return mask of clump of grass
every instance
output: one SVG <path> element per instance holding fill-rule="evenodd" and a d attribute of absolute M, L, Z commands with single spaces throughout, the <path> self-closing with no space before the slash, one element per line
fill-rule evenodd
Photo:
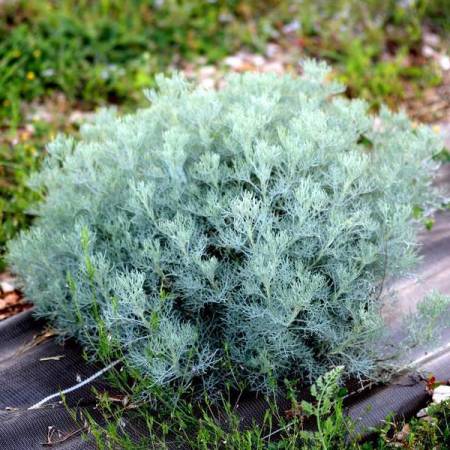
<path fill-rule="evenodd" d="M 412 418 L 408 421 L 389 416 L 376 429 L 363 429 L 346 414 L 345 403 L 347 391 L 342 385 L 342 367 L 337 367 L 318 379 L 311 388 L 306 400 L 300 400 L 295 386 L 290 384 L 286 387 L 290 406 L 281 408 L 279 400 L 269 397 L 265 398 L 266 412 L 251 424 L 244 425 L 239 407 L 240 395 L 236 392 L 225 391 L 219 402 L 206 398 L 194 405 L 182 397 L 176 404 L 167 401 L 174 396 L 155 388 L 152 398 L 154 403 L 134 402 L 133 395 L 139 383 L 127 370 L 115 371 L 108 376 L 111 384 L 122 391 L 121 397 L 97 393 L 97 416 L 87 414 L 81 419 L 71 410 L 74 419 L 86 434 L 86 439 L 93 439 L 100 450 L 134 450 L 188 448 L 194 450 L 222 449 L 239 450 L 269 449 L 274 450 L 386 450 L 402 448 L 418 450 L 445 449 L 450 446 L 450 402 L 446 401 L 427 407 L 427 417 L 423 419 Z"/>
<path fill-rule="evenodd" d="M 311 56 L 330 59 L 338 69 L 339 75 L 355 97 L 363 96 L 377 105 L 384 100 L 395 102 L 403 95 L 403 83 L 410 78 L 420 84 L 437 81 L 429 66 L 408 62 L 409 54 L 420 46 L 423 23 L 430 17 L 434 20 L 440 1 L 400 3 L 371 0 L 363 5 L 355 0 L 336 2 L 306 0 L 299 5 L 288 1 L 259 3 L 255 1 L 243 2 L 163 2 L 159 5 L 139 1 L 124 3 L 119 1 L 95 2 L 65 0 L 57 3 L 24 0 L 4 3 L 1 8 L 4 19 L 0 26 L 0 52 L 3 56 L 0 72 L 0 119 L 8 121 L 23 101 L 41 97 L 57 89 L 73 100 L 81 100 L 93 106 L 112 101 L 118 103 L 139 101 L 138 91 L 152 83 L 153 75 L 178 59 L 194 60 L 202 56 L 211 64 L 245 46 L 254 51 L 264 51 L 265 43 L 275 39 L 283 42 L 283 25 L 293 20 L 298 22 L 296 36 L 304 41 L 304 50 Z M 450 14 L 445 6 L 444 14 Z"/>
<path fill-rule="evenodd" d="M 117 448 L 134 450 L 156 448 L 223 449 L 248 450 L 261 449 L 297 449 L 323 450 L 347 448 L 356 450 L 361 447 L 348 439 L 353 432 L 354 424 L 344 413 L 344 399 L 347 391 L 340 386 L 343 367 L 337 367 L 319 378 L 311 388 L 309 401 L 299 401 L 293 387 L 288 385 L 289 407 L 283 409 L 277 399 L 269 397 L 265 398 L 267 409 L 253 424 L 244 426 L 239 408 L 240 395 L 226 391 L 219 401 L 212 402 L 207 397 L 194 406 L 182 398 L 175 404 L 168 402 L 167 392 L 155 390 L 153 399 L 157 400 L 158 408 L 132 402 L 128 396 L 110 398 L 107 394 L 98 395 L 98 406 L 103 415 L 101 419 L 87 415 L 88 431 L 94 438 L 99 449 L 113 449 Z M 123 373 L 116 372 L 110 379 L 124 390 L 128 388 L 122 384 L 125 378 Z"/>

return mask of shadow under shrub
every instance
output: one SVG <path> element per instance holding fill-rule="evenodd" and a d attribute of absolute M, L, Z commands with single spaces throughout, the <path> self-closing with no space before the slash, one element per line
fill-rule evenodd
<path fill-rule="evenodd" d="M 383 332 L 380 296 L 385 278 L 410 270 L 416 256 L 413 206 L 431 207 L 436 199 L 429 186 L 436 163 L 430 158 L 442 149 L 436 136 L 426 127 L 413 127 L 404 115 L 382 110 L 378 117 L 369 116 L 366 102 L 341 98 L 342 86 L 324 81 L 329 70 L 323 64 L 307 61 L 301 78 L 248 74 L 228 78 L 227 87 L 218 92 L 195 88 L 178 76 L 157 78 L 158 90 L 147 92 L 152 106 L 120 118 L 112 111 L 101 111 L 93 123 L 83 126 L 79 142 L 60 136 L 49 147 L 50 155 L 41 171 L 34 179 L 34 185 L 46 193 L 33 227 L 10 244 L 9 262 L 23 283 L 27 296 L 35 302 L 38 316 L 49 318 L 61 333 L 78 338 L 93 353 L 104 357 L 118 349 L 127 364 L 152 386 L 196 387 L 211 394 L 225 384 L 268 392 L 286 377 L 310 381 L 332 367 L 343 365 L 346 375 L 364 377 L 377 375 L 378 342 Z"/>

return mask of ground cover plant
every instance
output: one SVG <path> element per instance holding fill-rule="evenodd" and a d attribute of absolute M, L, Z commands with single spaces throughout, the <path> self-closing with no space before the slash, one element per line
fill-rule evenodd
<path fill-rule="evenodd" d="M 243 429 L 239 413 L 238 400 L 233 401 L 225 394 L 220 401 L 220 412 L 206 401 L 198 409 L 183 401 L 169 408 L 159 407 L 157 413 L 148 405 L 136 405 L 127 401 L 127 396 L 116 398 L 115 404 L 108 395 L 98 393 L 98 408 L 102 413 L 105 425 L 100 427 L 91 415 L 86 415 L 81 419 L 73 414 L 73 419 L 79 424 L 82 431 L 89 431 L 99 450 L 108 449 L 159 449 L 183 447 L 193 449 L 233 449 L 238 450 L 271 449 L 302 449 L 306 450 L 353 449 L 373 449 L 372 445 L 361 446 L 356 442 L 349 441 L 348 436 L 355 431 L 355 425 L 344 413 L 344 399 L 347 391 L 341 386 L 342 367 L 338 367 L 318 378 L 311 389 L 310 401 L 298 400 L 294 390 L 288 391 L 293 405 L 288 411 L 279 407 L 273 398 L 268 398 L 268 410 L 260 422 Z M 112 378 L 117 382 L 124 375 L 115 374 Z M 130 424 L 142 424 L 139 432 Z M 122 385 L 126 393 L 128 387 Z M 128 431 L 130 426 L 136 431 Z"/>
<path fill-rule="evenodd" d="M 140 395 L 144 398 L 157 386 L 214 395 L 225 386 L 267 392 L 277 391 L 285 378 L 311 382 L 330 368 L 342 365 L 346 376 L 372 377 L 379 371 L 377 343 L 383 330 L 380 297 L 385 279 L 411 269 L 415 257 L 414 214 L 419 205 L 425 212 L 437 202 L 429 183 L 437 165 L 431 158 L 441 150 L 441 142 L 428 127 L 414 127 L 403 114 L 393 114 L 384 108 L 378 117 L 369 115 L 366 102 L 340 97 L 344 87 L 326 80 L 329 70 L 323 63 L 307 61 L 302 77 L 248 74 L 229 78 L 227 86 L 220 91 L 197 89 L 181 77 L 158 78 L 158 89 L 147 93 L 152 106 L 121 117 L 110 110 L 99 113 L 93 123 L 83 126 L 80 140 L 59 136 L 49 147 L 50 156 L 33 183 L 46 197 L 37 208 L 37 219 L 33 227 L 10 244 L 9 262 L 22 281 L 26 295 L 35 302 L 37 315 L 48 318 L 63 335 L 77 337 L 95 357 L 120 357 L 144 382 Z"/>
<path fill-rule="evenodd" d="M 268 41 L 282 39 L 283 27 L 290 24 L 306 53 L 329 58 L 336 64 L 354 94 L 367 96 L 376 101 L 402 97 L 402 80 L 426 78 L 431 72 L 429 67 L 424 71 L 422 65 L 405 61 L 410 50 L 417 51 L 421 42 L 422 24 L 442 21 L 450 16 L 450 10 L 440 0 L 403 2 L 371 0 L 362 5 L 356 0 L 326 1 L 271 1 L 267 2 L 223 0 L 212 2 L 174 1 L 150 2 L 136 1 L 124 3 L 117 0 L 97 2 L 65 0 L 58 2 L 33 0 L 6 2 L 1 6 L 0 30 L 2 61 L 0 68 L 0 82 L 3 119 L 20 114 L 20 102 L 39 97 L 50 91 L 60 90 L 73 99 L 81 99 L 93 105 L 106 101 L 139 101 L 139 89 L 151 83 L 155 72 L 181 59 L 190 60 L 203 56 L 206 63 L 214 63 L 243 47 L 263 52 Z"/>
<path fill-rule="evenodd" d="M 426 416 L 419 418 L 413 417 L 407 421 L 389 415 L 378 428 L 365 430 L 358 421 L 350 418 L 347 414 L 345 404 L 348 392 L 342 385 L 343 367 L 337 367 L 319 378 L 311 387 L 308 399 L 299 400 L 296 390 L 288 390 L 292 407 L 282 409 L 273 399 L 268 398 L 268 410 L 260 422 L 244 429 L 239 414 L 239 400 L 231 400 L 224 394 L 220 407 L 227 417 L 226 426 L 216 410 L 207 403 L 194 412 L 192 405 L 181 401 L 176 407 L 154 411 L 147 405 L 137 405 L 130 402 L 131 395 L 117 398 L 98 393 L 98 405 L 106 425 L 100 426 L 90 414 L 81 419 L 73 414 L 73 419 L 80 424 L 80 431 L 89 433 L 99 450 L 125 449 L 134 450 L 174 448 L 178 445 L 192 449 L 214 449 L 251 450 L 255 449 L 312 450 L 379 450 L 398 449 L 423 450 L 448 448 L 450 435 L 450 404 L 448 400 L 437 404 L 433 403 L 426 408 Z M 109 378 L 116 383 L 124 375 L 116 373 Z M 137 423 L 144 425 L 139 433 L 132 425 Z M 430 376 L 427 384 L 432 387 L 434 378 Z M 127 392 L 127 386 L 122 384 L 122 388 Z"/>
<path fill-rule="evenodd" d="M 375 108 L 383 101 L 395 107 L 407 95 L 420 95 L 425 87 L 439 82 L 440 74 L 433 61 L 423 57 L 421 50 L 425 26 L 434 31 L 447 27 L 450 15 L 448 2 L 440 0 L 393 1 L 373 0 L 362 3 L 356 0 L 255 1 L 224 0 L 209 2 L 185 1 L 86 1 L 6 0 L 0 4 L 0 175 L 0 268 L 4 268 L 4 245 L 19 229 L 29 226 L 33 218 L 30 208 L 34 197 L 24 182 L 33 169 L 38 166 L 44 152 L 44 142 L 57 131 L 66 131 L 68 123 L 59 119 L 74 110 L 84 113 L 111 102 L 123 109 L 133 108 L 142 102 L 141 89 L 154 83 L 154 74 L 172 67 L 183 68 L 187 61 L 196 65 L 219 64 L 226 57 L 244 48 L 251 52 L 265 54 L 267 43 L 278 43 L 286 54 L 292 53 L 286 70 L 296 71 L 298 59 L 307 55 L 329 59 L 336 69 L 334 75 L 348 86 L 348 94 L 357 97 L 364 96 Z M 48 107 L 62 102 L 66 105 L 63 110 Z"/>

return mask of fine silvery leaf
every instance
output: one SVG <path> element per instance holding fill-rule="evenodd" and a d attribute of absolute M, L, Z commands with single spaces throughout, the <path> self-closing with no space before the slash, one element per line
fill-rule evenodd
<path fill-rule="evenodd" d="M 413 208 L 418 205 L 427 210 L 436 200 L 428 185 L 436 167 L 430 158 L 441 149 L 438 139 L 425 127 L 414 128 L 405 117 L 383 109 L 377 119 L 368 114 L 366 103 L 335 96 L 343 88 L 326 80 L 329 69 L 322 63 L 307 61 L 302 78 L 251 73 L 229 78 L 226 87 L 218 92 L 197 89 L 180 76 L 157 77 L 158 88 L 147 93 L 151 106 L 121 118 L 114 111 L 102 110 L 92 123 L 82 127 L 80 141 L 59 137 L 51 144 L 49 158 L 34 184 L 48 194 L 38 208 L 39 217 L 32 228 L 9 245 L 9 262 L 22 280 L 27 296 L 35 302 L 38 316 L 49 318 L 63 333 L 79 338 L 94 354 L 103 332 L 123 351 L 126 362 L 152 383 L 189 385 L 196 382 L 211 389 L 218 383 L 245 383 L 255 390 L 266 390 L 286 377 L 310 381 L 332 367 L 343 365 L 346 375 L 367 376 L 377 371 L 374 345 L 381 334 L 379 288 L 386 277 L 411 269 L 415 254 Z"/>

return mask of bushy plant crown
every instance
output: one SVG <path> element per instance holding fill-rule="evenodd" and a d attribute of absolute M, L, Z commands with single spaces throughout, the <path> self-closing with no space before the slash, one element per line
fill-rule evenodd
<path fill-rule="evenodd" d="M 48 317 L 61 332 L 78 338 L 94 352 L 101 332 L 124 353 L 126 363 L 156 385 L 203 383 L 208 391 L 225 382 L 246 384 L 255 390 L 266 390 L 285 377 L 314 378 L 333 366 L 343 365 L 347 374 L 366 376 L 376 371 L 374 344 L 382 327 L 380 294 L 385 279 L 411 268 L 415 253 L 413 205 L 427 206 L 434 200 L 428 185 L 434 168 L 431 156 L 441 149 L 435 135 L 426 127 L 413 127 L 404 115 L 382 110 L 378 117 L 369 116 L 365 102 L 338 97 L 343 87 L 327 80 L 328 67 L 308 60 L 302 77 L 247 74 L 228 78 L 225 89 L 217 92 L 194 87 L 180 76 L 158 78 L 158 89 L 147 93 L 152 106 L 121 118 L 112 111 L 100 111 L 93 123 L 83 126 L 80 141 L 60 136 L 50 146 L 46 166 L 34 180 L 47 194 L 38 208 L 39 217 L 34 226 L 10 245 L 10 263 L 23 281 L 27 295 L 35 302 L 38 316 Z"/>

